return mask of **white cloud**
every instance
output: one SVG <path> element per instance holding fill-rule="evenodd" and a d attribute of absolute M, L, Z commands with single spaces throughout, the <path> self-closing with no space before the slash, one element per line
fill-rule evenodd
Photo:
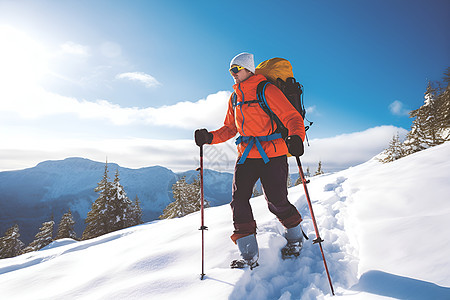
<path fill-rule="evenodd" d="M 22 118 L 31 119 L 36 119 L 53 115 L 70 114 L 74 114 L 83 119 L 104 120 L 117 125 L 126 125 L 139 124 L 175 127 L 178 128 L 191 129 L 200 126 L 216 127 L 221 125 L 224 119 L 230 94 L 229 92 L 223 91 L 208 96 L 196 102 L 182 102 L 157 108 L 151 107 L 144 108 L 134 107 L 123 107 L 105 100 L 89 101 L 63 96 L 46 91 L 42 87 L 30 85 L 27 89 L 23 89 L 19 90 L 6 87 L 0 91 L 0 111 L 18 113 Z"/>
<path fill-rule="evenodd" d="M 60 46 L 61 49 L 63 53 L 85 57 L 89 56 L 90 54 L 89 47 L 70 41 L 68 41 Z"/>
<path fill-rule="evenodd" d="M 403 116 L 408 116 L 410 111 L 410 110 L 405 108 L 403 103 L 400 101 L 396 100 L 390 104 L 389 107 L 390 112 L 394 115 Z"/>
<path fill-rule="evenodd" d="M 209 95 L 204 99 L 199 100 L 196 102 L 179 102 L 174 105 L 159 107 L 161 108 L 147 108 L 139 112 L 141 119 L 156 125 L 168 126 L 182 128 L 192 128 L 202 126 L 209 128 L 221 126 L 225 117 L 227 109 L 227 104 L 230 96 L 230 92 L 224 91 L 217 92 L 219 93 Z"/>
<path fill-rule="evenodd" d="M 161 85 L 154 77 L 148 74 L 141 72 L 129 72 L 125 73 L 119 74 L 115 77 L 118 79 L 125 79 L 139 82 L 143 84 L 147 87 L 149 88 L 159 86 Z"/>

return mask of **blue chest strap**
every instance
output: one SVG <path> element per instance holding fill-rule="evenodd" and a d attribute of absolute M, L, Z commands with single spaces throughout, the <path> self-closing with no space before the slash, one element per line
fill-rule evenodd
<path fill-rule="evenodd" d="M 264 163 L 268 163 L 269 159 L 263 148 L 261 144 L 261 142 L 266 141 L 271 141 L 276 139 L 283 138 L 282 137 L 281 133 L 273 133 L 273 134 L 266 136 L 239 136 L 236 141 L 236 145 L 240 144 L 241 143 L 248 143 L 248 144 L 245 149 L 241 158 L 239 159 L 238 164 L 242 164 L 244 163 L 252 148 L 255 143 L 257 145 L 256 146 L 261 156 L 264 161 Z"/>

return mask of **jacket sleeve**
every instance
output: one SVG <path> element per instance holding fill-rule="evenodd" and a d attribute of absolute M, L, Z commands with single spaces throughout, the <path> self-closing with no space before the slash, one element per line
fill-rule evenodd
<path fill-rule="evenodd" d="M 234 137 L 237 133 L 238 132 L 236 127 L 235 122 L 234 110 L 232 105 L 231 96 L 229 100 L 228 108 L 224 123 L 224 126 L 223 126 L 217 130 L 211 132 L 213 135 L 213 139 L 211 143 L 212 144 L 216 144 L 224 142 Z"/>
<path fill-rule="evenodd" d="M 266 100 L 270 108 L 278 117 L 283 124 L 289 131 L 289 135 L 298 135 L 304 142 L 306 133 L 305 134 L 304 120 L 300 114 L 292 105 L 282 92 L 275 86 L 271 84 L 267 86 L 266 93 Z"/>

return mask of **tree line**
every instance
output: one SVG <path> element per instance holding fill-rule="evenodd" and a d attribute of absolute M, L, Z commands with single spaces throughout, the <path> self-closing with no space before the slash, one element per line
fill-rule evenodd
<path fill-rule="evenodd" d="M 442 82 L 428 82 L 426 90 L 424 94 L 424 104 L 417 109 L 409 113 L 410 118 L 413 118 L 411 129 L 407 134 L 405 140 L 401 141 L 398 133 L 394 135 L 388 147 L 383 153 L 383 157 L 379 159 L 382 163 L 387 163 L 428 148 L 436 146 L 450 140 L 450 67 L 446 69 Z"/>
<path fill-rule="evenodd" d="M 142 223 L 142 211 L 140 207 L 140 202 L 137 195 L 133 203 L 129 198 L 120 182 L 118 169 L 112 182 L 108 175 L 108 165 L 106 162 L 104 173 L 102 179 L 97 185 L 95 192 L 100 193 L 98 197 L 93 203 L 89 212 L 85 220 L 86 227 L 82 235 L 81 240 L 91 239 L 107 233 L 137 225 Z M 55 240 L 66 238 L 77 239 L 74 227 L 75 223 L 70 208 L 62 217 L 58 225 L 57 233 L 55 238 L 53 238 L 54 226 L 55 222 L 53 220 L 44 222 L 33 240 L 28 246 L 24 248 L 24 244 L 20 239 L 19 227 L 17 224 L 7 229 L 4 236 L 0 238 L 0 258 L 7 258 L 34 251 L 40 250 Z"/>

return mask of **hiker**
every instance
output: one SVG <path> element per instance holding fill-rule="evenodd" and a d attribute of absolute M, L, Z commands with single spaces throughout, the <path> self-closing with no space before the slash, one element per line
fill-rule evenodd
<path fill-rule="evenodd" d="M 242 259 L 232 263 L 232 267 L 240 267 L 233 264 L 240 263 L 251 267 L 258 266 L 257 261 L 259 257 L 256 236 L 256 224 L 249 201 L 252 195 L 254 184 L 260 179 L 269 210 L 276 216 L 286 229 L 285 236 L 289 243 L 299 242 L 303 238 L 300 223 L 302 219 L 300 213 L 288 200 L 287 182 L 288 172 L 287 154 L 300 157 L 303 153 L 303 141 L 305 137 L 305 129 L 302 116 L 291 104 L 285 96 L 275 85 L 269 84 L 265 90 L 265 95 L 268 106 L 290 132 L 285 141 L 273 126 L 273 121 L 257 102 L 256 92 L 258 83 L 267 79 L 263 75 L 255 74 L 255 68 L 253 55 L 249 53 L 240 53 L 231 60 L 229 70 L 235 82 L 233 87 L 236 98 L 230 97 L 228 108 L 223 126 L 217 130 L 210 132 L 206 129 L 196 129 L 195 134 L 195 141 L 198 146 L 221 143 L 233 138 L 238 132 L 240 136 L 237 141 L 238 158 L 235 167 L 232 190 L 232 198 L 231 205 L 233 216 L 234 231 L 230 238 L 238 245 Z"/>

